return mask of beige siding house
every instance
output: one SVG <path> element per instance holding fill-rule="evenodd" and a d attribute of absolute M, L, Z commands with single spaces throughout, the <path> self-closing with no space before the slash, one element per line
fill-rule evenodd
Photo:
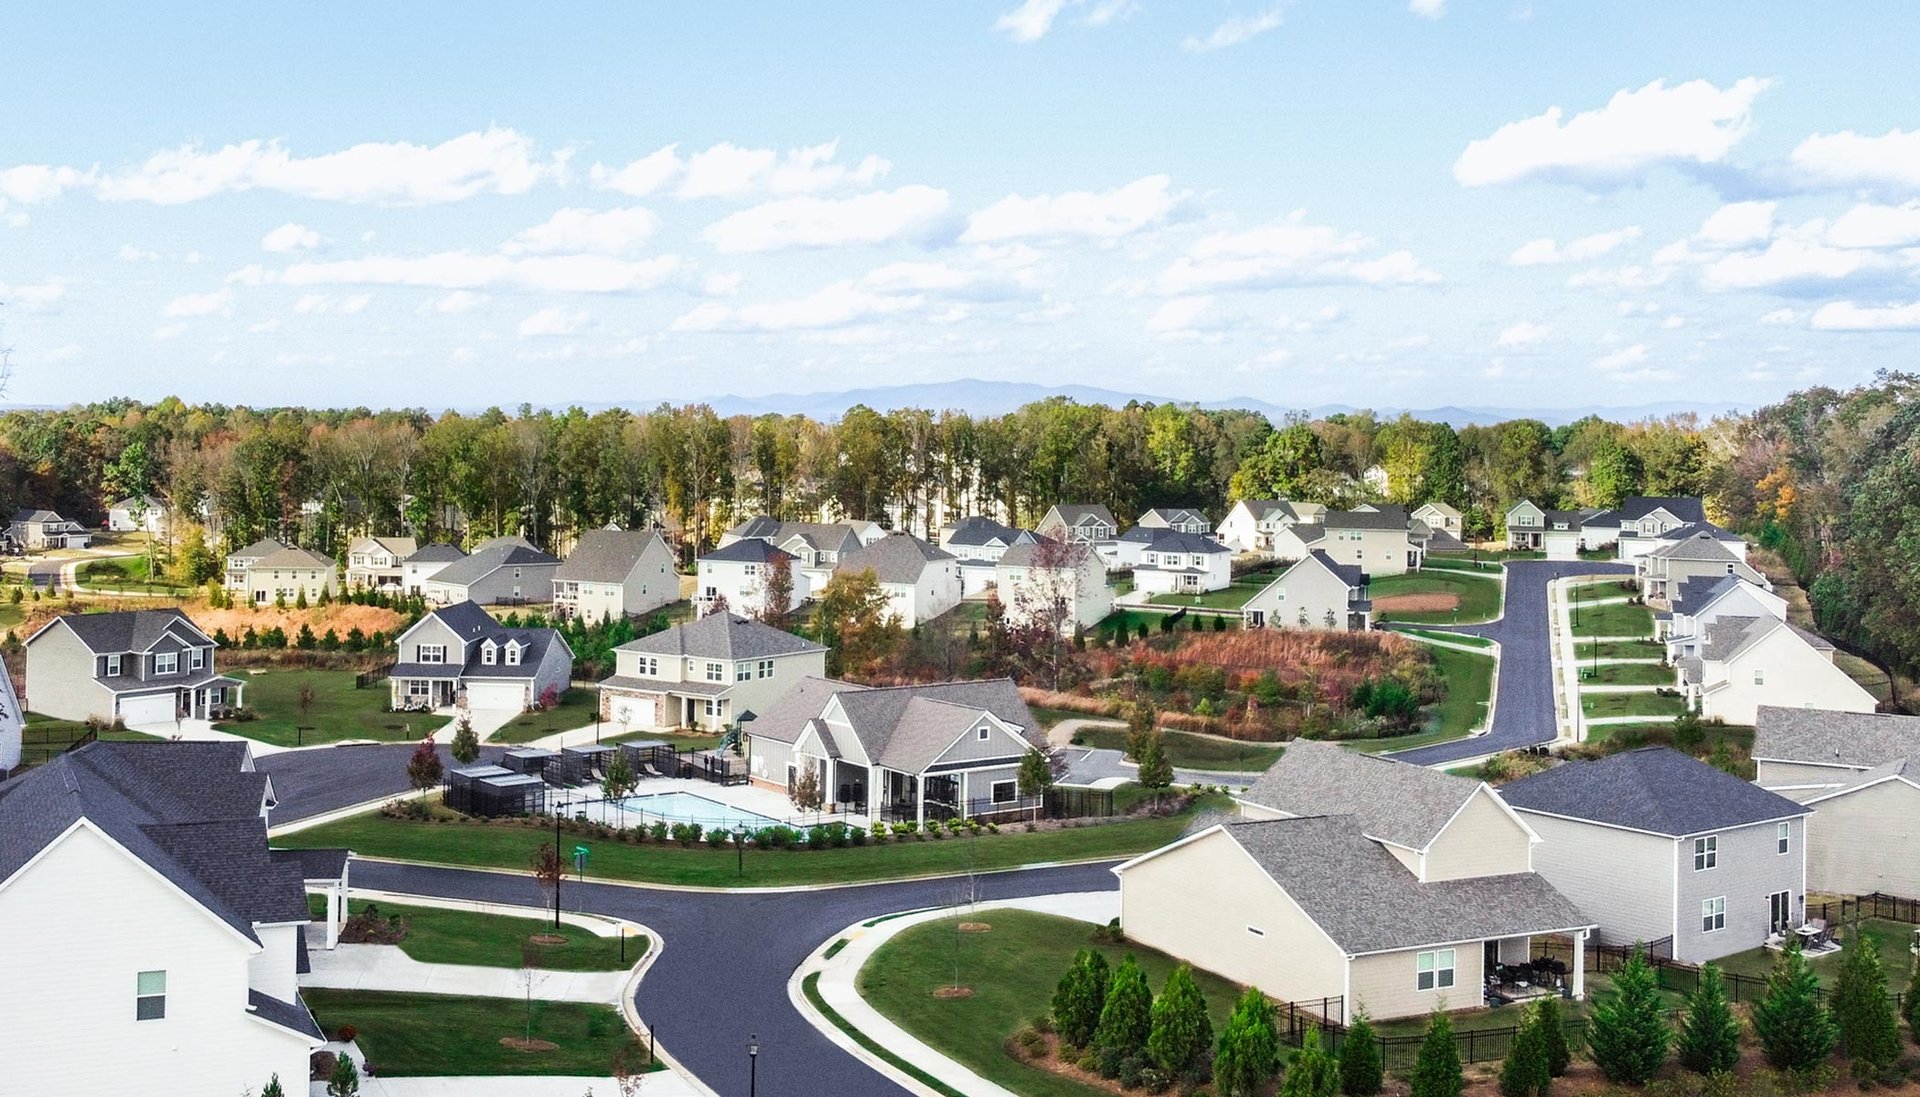
<path fill-rule="evenodd" d="M 786 631 L 723 611 L 630 642 L 615 649 L 615 673 L 600 684 L 601 718 L 622 729 L 695 728 L 717 730 L 755 717 L 807 677 L 825 675 L 826 648 Z"/>
<path fill-rule="evenodd" d="M 205 719 L 242 702 L 243 682 L 220 675 L 213 664 L 217 644 L 176 608 L 72 615 L 57 618 L 37 630 L 26 642 L 25 704 L 34 712 L 59 719 L 120 721 L 130 726 L 166 726 L 181 718 Z"/>
<path fill-rule="evenodd" d="M 1088 545 L 1028 540 L 1007 548 L 994 567 L 998 596 L 1015 624 L 1056 621 L 1063 633 L 1092 628 L 1112 613 L 1114 598 L 1107 571 L 1097 554 Z"/>
<path fill-rule="evenodd" d="M 1757 783 L 1813 808 L 1807 854 L 1809 890 L 1830 894 L 1853 895 L 1880 893 L 1909 897 L 1920 896 L 1920 717 L 1762 706 L 1757 715 L 1754 755 L 1758 770 Z"/>
<path fill-rule="evenodd" d="M 347 554 L 346 583 L 349 589 L 360 588 L 391 591 L 401 591 L 405 577 L 404 562 L 418 551 L 417 541 L 411 537 L 358 537 L 350 543 Z"/>
<path fill-rule="evenodd" d="M 1366 631 L 1371 625 L 1371 604 L 1368 594 L 1370 578 L 1359 566 L 1335 563 L 1324 551 L 1316 549 L 1290 566 L 1242 605 L 1243 622 L 1247 628 L 1294 628 L 1342 631 Z"/>
<path fill-rule="evenodd" d="M 871 570 L 889 599 L 889 608 L 904 629 L 945 614 L 961 601 L 961 576 L 955 556 L 910 534 L 896 532 L 841 556 L 834 570 L 838 575 L 857 575 Z"/>
<path fill-rule="evenodd" d="M 1772 617 L 1727 616 L 1716 619 L 1704 630 L 1698 654 L 1678 658 L 1678 686 L 1702 715 L 1738 725 L 1754 725 L 1760 706 L 1781 705 L 1869 713 L 1877 708 L 1877 700 L 1833 662 L 1834 648 L 1830 642 L 1799 627 Z"/>
<path fill-rule="evenodd" d="M 324 591 L 330 594 L 337 589 L 337 568 L 333 559 L 309 549 L 285 547 L 258 558 L 239 572 L 239 586 L 233 592 L 243 601 L 251 605 L 295 604 L 303 595 L 309 604 L 316 602 Z"/>
<path fill-rule="evenodd" d="M 554 572 L 553 597 L 556 614 L 564 619 L 579 619 L 592 623 L 646 614 L 679 600 L 680 584 L 673 551 L 656 530 L 594 530 L 583 533 L 573 550 Z"/>

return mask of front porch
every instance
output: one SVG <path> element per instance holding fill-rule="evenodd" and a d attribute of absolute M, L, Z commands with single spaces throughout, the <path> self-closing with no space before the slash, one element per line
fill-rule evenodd
<path fill-rule="evenodd" d="M 453 708 L 457 698 L 457 678 L 450 672 L 445 675 L 396 675 L 389 678 L 391 707 L 396 711 L 439 711 Z"/>

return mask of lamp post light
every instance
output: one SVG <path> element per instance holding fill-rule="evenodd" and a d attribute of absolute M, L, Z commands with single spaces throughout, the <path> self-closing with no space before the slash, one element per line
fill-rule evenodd
<path fill-rule="evenodd" d="M 748 1050 L 750 1069 L 750 1076 L 749 1097 L 757 1097 L 757 1059 L 759 1052 L 757 1033 L 750 1035 Z"/>
<path fill-rule="evenodd" d="M 747 833 L 743 823 L 736 823 L 733 836 L 737 854 L 737 877 L 744 877 L 744 844 Z"/>

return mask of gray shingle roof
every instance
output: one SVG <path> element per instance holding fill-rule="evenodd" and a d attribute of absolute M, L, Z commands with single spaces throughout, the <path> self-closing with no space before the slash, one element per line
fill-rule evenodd
<path fill-rule="evenodd" d="M 748 537 L 735 541 L 727 546 L 709 551 L 700 557 L 701 561 L 713 561 L 755 563 L 767 563 L 778 557 L 784 557 L 790 561 L 794 559 L 793 555 L 762 539 Z"/>
<path fill-rule="evenodd" d="M 832 679 L 809 676 L 802 679 L 757 715 L 748 728 L 751 735 L 786 743 L 796 743 L 807 726 L 821 715 L 829 698 L 837 694 L 863 690 L 869 687 Z"/>
<path fill-rule="evenodd" d="M 345 873 L 350 851 L 343 849 L 317 848 L 313 849 L 272 849 L 269 854 L 274 861 L 292 864 L 298 867 L 304 879 L 321 880 L 335 880 Z"/>
<path fill-rule="evenodd" d="M 1592 761 L 1569 762 L 1513 782 L 1501 790 L 1502 797 L 1517 810 L 1538 812 L 1675 837 L 1697 834 L 1804 815 L 1808 810 L 1794 802 L 1667 747 L 1647 747 Z"/>
<path fill-rule="evenodd" d="M 529 546 L 515 538 L 496 543 L 490 542 L 476 549 L 472 554 L 450 563 L 432 577 L 431 582 L 456 586 L 466 586 L 476 582 L 504 567 L 559 565 L 558 558 Z"/>
<path fill-rule="evenodd" d="M 1106 506 L 1099 504 L 1056 504 L 1049 511 L 1069 526 L 1075 525 L 1083 519 L 1091 518 L 1115 528 L 1119 527 L 1111 512 Z"/>
<path fill-rule="evenodd" d="M 837 574 L 857 574 L 871 569 L 882 583 L 913 584 L 918 582 L 930 564 L 957 559 L 952 554 L 908 534 L 895 532 L 871 544 L 840 556 L 836 569 Z"/>
<path fill-rule="evenodd" d="M 419 563 L 450 562 L 465 558 L 467 554 L 456 546 L 444 543 L 433 543 L 421 547 L 416 551 L 406 557 L 403 563 Z"/>
<path fill-rule="evenodd" d="M 1136 527 L 1124 536 L 1122 540 L 1141 541 L 1150 549 L 1157 552 L 1212 554 L 1231 552 L 1224 544 L 1205 535 L 1179 531 L 1163 527 Z"/>
<path fill-rule="evenodd" d="M 1327 511 L 1318 524 L 1329 529 L 1407 529 L 1411 518 L 1403 506 L 1381 504 L 1370 510 Z"/>
<path fill-rule="evenodd" d="M 1223 824 L 1221 831 L 1232 839 L 1346 952 L 1352 955 L 1592 927 L 1594 923 L 1536 872 L 1423 883 L 1383 846 L 1364 836 L 1362 822 L 1351 814 Z M 1478 988 L 1463 988 L 1477 1000 Z"/>
<path fill-rule="evenodd" d="M 1664 509 L 1684 523 L 1706 521 L 1702 500 L 1696 497 L 1664 497 L 1630 496 L 1623 501 L 1618 510 L 1623 523 L 1637 521 L 1658 509 Z"/>
<path fill-rule="evenodd" d="M 1205 513 L 1195 508 L 1185 507 L 1164 507 L 1160 508 L 1151 508 L 1140 516 L 1143 525 L 1148 517 L 1154 517 L 1169 525 L 1198 523 L 1210 524 Z"/>
<path fill-rule="evenodd" d="M 1032 738 L 1037 735 L 1036 724 L 1016 685 L 1009 678 L 868 689 L 839 694 L 850 727 L 867 756 L 884 766 L 906 772 L 919 772 L 973 726 L 982 711 L 988 712 Z"/>
<path fill-rule="evenodd" d="M 1323 549 L 1312 549 L 1308 556 L 1325 567 L 1350 588 L 1369 586 L 1370 576 L 1358 565 L 1335 562 Z M 1299 567 L 1304 560 L 1294 566 Z"/>
<path fill-rule="evenodd" d="M 363 542 L 370 542 L 390 554 L 402 560 L 410 556 L 418 550 L 419 546 L 415 538 L 408 536 L 371 536 L 355 539 L 349 546 L 350 553 Z"/>
<path fill-rule="evenodd" d="M 623 644 L 617 650 L 669 656 L 732 660 L 774 657 L 828 650 L 812 641 L 766 624 L 730 613 L 714 613 Z"/>
<path fill-rule="evenodd" d="M 1644 554 L 1651 558 L 1675 559 L 1692 561 L 1738 563 L 1740 558 L 1721 541 L 1706 533 L 1696 533 L 1680 539 L 1662 539 L 1656 547 Z"/>
<path fill-rule="evenodd" d="M 260 991 L 249 989 L 248 1011 L 262 1019 L 318 1041 L 324 1041 L 326 1037 L 303 1002 L 296 997 L 295 1002 L 287 1002 L 270 996 Z"/>
<path fill-rule="evenodd" d="M 509 628 L 472 601 L 463 601 L 434 610 L 429 616 L 443 624 L 468 646 L 465 666 L 449 664 L 397 664 L 391 673 L 399 677 L 470 677 L 516 679 L 533 677 L 542 661 L 555 645 L 566 648 L 565 640 L 552 628 Z M 489 666 L 480 662 L 480 653 L 476 642 L 490 639 L 501 645 L 517 640 L 524 648 L 519 665 L 499 663 Z"/>
<path fill-rule="evenodd" d="M 1697 614 L 1730 591 L 1744 582 L 1739 576 L 1692 576 L 1681 583 L 1675 596 L 1671 599 L 1672 613 L 1691 616 Z"/>
<path fill-rule="evenodd" d="M 1858 713 L 1762 705 L 1757 711 L 1753 756 L 1757 759 L 1840 766 L 1864 770 L 1903 758 L 1920 765 L 1920 717 L 1873 713 Z"/>
<path fill-rule="evenodd" d="M 230 558 L 261 558 L 286 549 L 288 545 L 274 538 L 264 538 L 230 554 Z"/>
<path fill-rule="evenodd" d="M 142 652 L 168 634 L 189 639 L 197 646 L 209 645 L 213 642 L 178 608 L 66 615 L 37 631 L 35 637 L 55 623 L 63 623 L 93 652 L 99 654 Z"/>
<path fill-rule="evenodd" d="M 1288 744 L 1284 754 L 1241 795 L 1245 801 L 1296 816 L 1340 814 L 1358 816 L 1369 836 L 1411 849 L 1424 849 L 1479 788 L 1481 783 L 1428 768 L 1351 751 L 1335 743 L 1301 739 Z"/>
<path fill-rule="evenodd" d="M 1077 567 L 1088 557 L 1094 555 L 1093 549 L 1083 543 L 1062 543 L 1048 538 L 1012 545 L 1000 558 L 999 565 L 1011 567 L 1031 567 L 1036 565 L 1036 556 L 1047 546 L 1053 546 L 1045 550 L 1055 554 L 1053 559 L 1070 567 Z"/>
<path fill-rule="evenodd" d="M 983 516 L 968 516 L 956 523 L 946 539 L 947 543 L 971 546 L 981 546 L 990 544 L 996 540 L 1005 545 L 1012 545 L 1022 531 Z"/>
<path fill-rule="evenodd" d="M 661 536 L 656 530 L 590 530 L 582 533 L 574 549 L 555 572 L 555 580 L 618 583 L 624 581 L 642 557 Z"/>
<path fill-rule="evenodd" d="M 259 559 L 252 567 L 267 570 L 276 568 L 293 569 L 333 569 L 336 565 L 332 558 L 306 548 L 290 547 L 269 554 Z"/>
<path fill-rule="evenodd" d="M 1768 632 L 1778 623 L 1776 619 L 1745 616 L 1724 616 L 1716 619 L 1708 627 L 1700 650 L 1703 661 L 1723 661 L 1731 657 L 1748 644 Z"/>

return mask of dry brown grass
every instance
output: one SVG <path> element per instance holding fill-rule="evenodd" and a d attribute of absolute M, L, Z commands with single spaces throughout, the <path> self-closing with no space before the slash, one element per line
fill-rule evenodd
<path fill-rule="evenodd" d="M 339 604 L 302 610 L 291 608 L 281 610 L 273 607 L 214 609 L 201 603 L 184 607 L 188 614 L 199 627 L 210 634 L 217 630 L 224 630 L 228 636 L 237 638 L 250 628 L 260 633 L 277 626 L 291 636 L 297 633 L 302 624 L 308 625 L 316 635 L 324 635 L 330 628 L 343 637 L 355 627 L 368 636 L 377 631 L 390 635 L 407 620 L 404 614 L 383 607 Z"/>
<path fill-rule="evenodd" d="M 1460 596 L 1450 593 L 1417 593 L 1385 596 L 1374 600 L 1374 608 L 1377 613 L 1396 612 L 1444 612 L 1456 609 L 1460 604 Z"/>

